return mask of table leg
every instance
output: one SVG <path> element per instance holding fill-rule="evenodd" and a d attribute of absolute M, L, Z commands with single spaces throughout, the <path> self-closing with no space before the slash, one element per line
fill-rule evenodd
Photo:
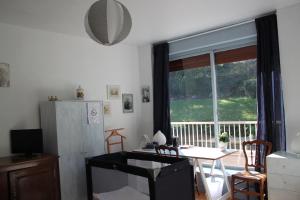
<path fill-rule="evenodd" d="M 224 180 L 229 194 L 230 194 L 230 190 L 231 192 L 230 187 L 227 176 L 226 177 L 226 172 L 223 161 L 221 160 L 223 159 L 220 159 L 220 163 L 221 169 L 223 173 Z"/>
<path fill-rule="evenodd" d="M 216 165 L 216 160 L 214 160 L 212 164 L 210 175 L 212 177 L 212 181 L 215 182 L 214 170 Z"/>
<path fill-rule="evenodd" d="M 205 173 L 202 165 L 202 161 L 199 160 L 201 159 L 196 159 L 197 163 L 196 163 L 200 170 L 201 178 L 202 178 L 202 182 L 203 182 L 206 193 L 207 200 L 212 200 L 211 194 L 209 188 L 205 175 Z"/>
<path fill-rule="evenodd" d="M 197 159 L 192 158 L 192 160 L 191 158 L 194 170 L 194 175 L 195 189 L 199 195 L 199 190 L 198 186 L 199 188 L 199 183 L 197 179 L 197 162 L 196 161 Z"/>
<path fill-rule="evenodd" d="M 201 176 L 204 186 L 206 192 L 206 196 L 208 200 L 212 200 L 212 197 L 210 191 L 209 186 L 206 179 L 203 167 L 203 164 L 201 160 L 200 159 L 196 159 L 196 165 L 199 167 Z M 222 159 L 220 159 L 220 161 L 221 171 L 222 171 L 225 184 L 228 191 L 228 192 L 219 198 L 217 199 L 220 200 L 226 200 L 230 195 L 230 188 L 229 183 L 227 178 L 225 168 Z M 217 159 L 213 163 L 213 165 L 211 171 L 211 176 L 215 175 L 213 173 Z"/>
<path fill-rule="evenodd" d="M 194 171 L 194 175 L 195 177 L 197 173 L 196 169 L 197 171 L 197 161 L 195 160 L 198 160 L 193 158 L 192 160 L 193 162 Z"/>

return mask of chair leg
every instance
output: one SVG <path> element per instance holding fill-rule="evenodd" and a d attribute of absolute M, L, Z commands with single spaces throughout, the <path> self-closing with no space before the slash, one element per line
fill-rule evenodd
<path fill-rule="evenodd" d="M 232 175 L 231 182 L 231 200 L 234 200 L 234 190 L 235 188 L 234 187 L 235 179 Z"/>
<path fill-rule="evenodd" d="M 264 200 L 264 191 L 265 193 L 264 188 L 264 181 L 261 181 L 260 184 L 260 200 Z"/>
<path fill-rule="evenodd" d="M 245 183 L 247 184 L 247 190 L 249 193 L 250 189 L 250 185 L 249 182 Z M 250 200 L 250 195 L 248 193 L 247 198 L 247 200 Z"/>

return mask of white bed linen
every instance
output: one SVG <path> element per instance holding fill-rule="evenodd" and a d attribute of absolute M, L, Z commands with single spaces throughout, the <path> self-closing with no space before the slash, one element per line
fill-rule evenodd
<path fill-rule="evenodd" d="M 120 189 L 109 192 L 96 194 L 94 192 L 93 196 L 95 200 L 150 200 L 150 197 L 136 190 L 131 187 L 127 186 L 124 187 Z"/>

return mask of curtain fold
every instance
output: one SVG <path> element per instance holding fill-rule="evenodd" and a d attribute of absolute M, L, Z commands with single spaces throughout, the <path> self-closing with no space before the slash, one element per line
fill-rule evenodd
<path fill-rule="evenodd" d="M 169 43 L 163 43 L 159 44 L 153 46 L 154 63 L 153 70 L 153 93 L 154 125 L 154 134 L 159 130 L 164 133 L 167 139 L 167 143 L 170 144 L 172 143 L 171 127 L 170 122 L 170 118 L 169 95 L 169 66 L 168 68 L 169 62 Z"/>
<path fill-rule="evenodd" d="M 286 150 L 286 143 L 285 122 L 283 98 L 281 80 L 280 59 L 278 37 L 277 18 L 275 13 L 255 20 L 257 31 L 257 89 L 258 111 L 258 118 L 257 139 L 264 140 L 272 142 L 273 146 L 272 151 Z"/>

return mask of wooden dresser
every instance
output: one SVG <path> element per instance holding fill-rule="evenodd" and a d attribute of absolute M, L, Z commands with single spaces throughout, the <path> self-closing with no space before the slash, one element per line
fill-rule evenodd
<path fill-rule="evenodd" d="M 268 199 L 273 200 L 300 200 L 300 158 L 296 155 L 285 152 L 275 152 L 267 157 L 267 172 L 268 194 Z"/>
<path fill-rule="evenodd" d="M 0 158 L 0 199 L 3 200 L 60 200 L 60 193 L 58 169 L 58 157 L 51 155 L 40 155 L 29 158 L 27 157 L 6 157 Z"/>

